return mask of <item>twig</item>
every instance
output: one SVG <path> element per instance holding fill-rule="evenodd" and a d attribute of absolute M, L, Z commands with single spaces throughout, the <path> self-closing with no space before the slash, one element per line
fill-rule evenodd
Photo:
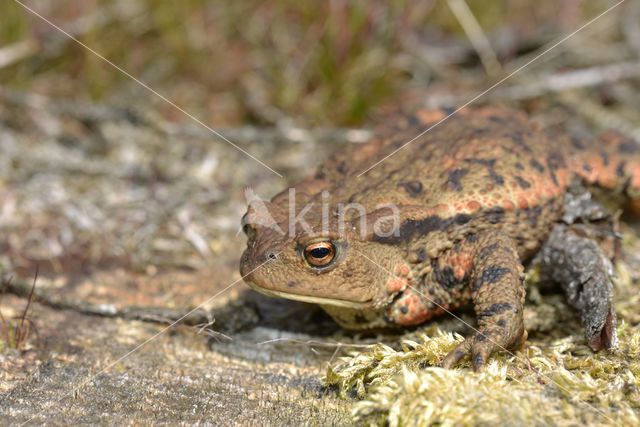
<path fill-rule="evenodd" d="M 640 77 L 640 61 L 631 61 L 601 66 L 597 66 L 571 71 L 550 74 L 546 76 L 537 76 L 536 80 L 504 88 L 499 88 L 486 96 L 488 100 L 521 100 L 539 97 L 545 94 L 566 91 L 574 89 L 596 86 Z M 428 98 L 426 102 L 429 107 L 439 107 L 455 105 L 467 99 L 468 95 L 441 97 Z"/>
<path fill-rule="evenodd" d="M 119 308 L 111 304 L 93 304 L 85 301 L 69 300 L 56 297 L 43 290 L 35 289 L 30 285 L 14 279 L 6 284 L 6 291 L 21 297 L 29 297 L 41 304 L 60 310 L 72 310 L 84 314 L 110 318 L 119 318 L 127 320 L 136 320 L 154 323 L 170 323 L 182 317 L 188 310 L 177 310 L 166 308 L 144 307 L 132 306 Z M 193 326 L 211 323 L 212 316 L 209 311 L 202 309 L 190 314 L 180 323 Z"/>
<path fill-rule="evenodd" d="M 212 327 L 216 321 L 213 319 L 206 323 L 199 324 L 194 326 L 197 330 L 197 335 L 204 335 L 214 339 L 219 340 L 219 338 L 223 338 L 229 341 L 233 341 L 231 337 L 219 331 L 215 331 Z"/>
<path fill-rule="evenodd" d="M 630 62 L 623 62 L 615 64 L 593 67 L 566 72 L 556 73 L 546 76 L 539 77 L 534 81 L 522 85 L 505 88 L 501 90 L 496 91 L 497 96 L 513 100 L 537 97 L 550 92 L 561 92 L 573 89 L 595 86 L 640 77 L 640 61 L 634 61 Z"/>

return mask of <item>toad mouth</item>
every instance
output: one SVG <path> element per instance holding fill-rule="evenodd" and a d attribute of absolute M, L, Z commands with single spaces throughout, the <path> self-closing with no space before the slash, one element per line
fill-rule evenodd
<path fill-rule="evenodd" d="M 356 309 L 363 309 L 370 308 L 372 301 L 358 302 L 351 301 L 331 298 L 319 297 L 298 294 L 266 289 L 261 287 L 252 282 L 245 279 L 245 281 L 250 287 L 258 292 L 271 297 L 276 297 L 308 303 L 333 306 Z"/>

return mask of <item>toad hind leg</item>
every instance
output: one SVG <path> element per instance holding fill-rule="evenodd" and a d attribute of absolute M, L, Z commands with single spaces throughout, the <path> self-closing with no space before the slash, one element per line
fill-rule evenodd
<path fill-rule="evenodd" d="M 478 238 L 475 250 L 470 284 L 473 302 L 479 328 L 474 335 L 468 338 L 446 356 L 442 363 L 442 367 L 449 368 L 469 354 L 475 371 L 482 369 L 491 354 L 496 350 L 517 348 L 527 339 L 523 323 L 523 307 L 525 293 L 522 276 L 523 268 L 518 255 L 514 241 L 509 237 L 496 230 L 488 230 Z"/>
<path fill-rule="evenodd" d="M 612 349 L 617 348 L 616 315 L 612 305 L 613 289 L 611 278 L 614 271 L 610 261 L 596 241 L 581 234 L 581 225 L 568 226 L 561 224 L 555 226 L 549 238 L 541 250 L 541 270 L 544 276 L 561 285 L 571 306 L 577 309 L 580 313 L 588 345 L 592 350 L 597 351 L 603 348 Z"/>

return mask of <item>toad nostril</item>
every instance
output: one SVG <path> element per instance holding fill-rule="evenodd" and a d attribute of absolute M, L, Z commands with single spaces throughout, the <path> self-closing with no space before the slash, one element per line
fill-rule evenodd
<path fill-rule="evenodd" d="M 274 252 L 269 252 L 266 254 L 266 258 L 268 258 L 270 260 L 275 260 L 276 258 L 276 256 Z"/>
<path fill-rule="evenodd" d="M 254 227 L 252 225 L 248 224 L 244 224 L 242 228 L 242 229 L 245 234 L 249 239 L 249 240 L 253 240 L 255 237 L 256 231 Z"/>

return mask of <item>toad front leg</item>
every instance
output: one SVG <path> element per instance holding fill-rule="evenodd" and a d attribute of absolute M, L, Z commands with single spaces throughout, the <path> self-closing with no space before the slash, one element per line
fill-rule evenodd
<path fill-rule="evenodd" d="M 512 239 L 496 230 L 487 230 L 477 241 L 473 259 L 473 268 L 470 283 L 474 308 L 478 322 L 478 330 L 473 336 L 468 338 L 455 349 L 447 355 L 442 364 L 446 368 L 450 368 L 466 355 L 470 355 L 475 370 L 481 369 L 494 351 L 504 349 L 514 349 L 526 340 L 526 333 L 523 323 L 523 307 L 525 293 L 522 274 L 523 268 Z"/>

